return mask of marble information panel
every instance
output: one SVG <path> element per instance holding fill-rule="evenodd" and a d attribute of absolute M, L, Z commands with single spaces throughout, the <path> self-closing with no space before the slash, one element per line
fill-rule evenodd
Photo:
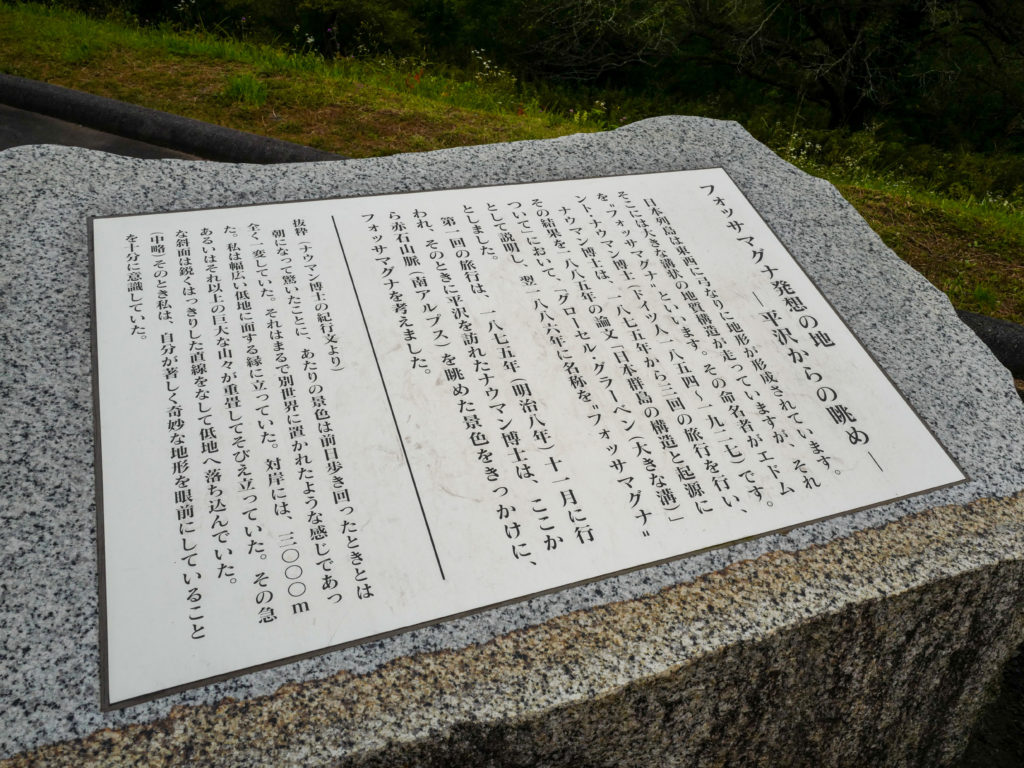
<path fill-rule="evenodd" d="M 963 474 L 722 169 L 701 170 L 93 219 L 99 520 L 104 707 L 119 706 L 527 596 L 960 482 Z"/>

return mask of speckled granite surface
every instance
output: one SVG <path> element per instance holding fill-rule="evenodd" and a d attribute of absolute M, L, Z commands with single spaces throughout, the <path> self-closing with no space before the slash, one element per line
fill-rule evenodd
<path fill-rule="evenodd" d="M 22 147 L 0 153 L 0 432 L 2 650 L 0 654 L 0 754 L 14 764 L 354 765 L 359 764 L 748 764 L 783 753 L 797 762 L 940 765 L 958 750 L 1001 660 L 1024 638 L 1024 499 L 1024 412 L 1007 373 L 955 315 L 946 299 L 889 251 L 831 186 L 788 166 L 732 123 L 666 116 L 603 134 L 335 163 L 264 167 L 135 160 L 59 147 Z M 738 545 L 107 714 L 99 712 L 99 691 L 86 216 L 721 165 L 725 168 L 973 480 L 965 485 Z"/>

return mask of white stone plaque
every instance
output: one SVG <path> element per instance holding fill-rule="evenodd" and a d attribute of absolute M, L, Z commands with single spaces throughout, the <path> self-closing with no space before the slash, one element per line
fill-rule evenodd
<path fill-rule="evenodd" d="M 95 279 L 104 707 L 115 707 L 410 627 L 963 481 L 962 473 L 722 169 L 665 173 L 95 219 L 92 224 Z"/>

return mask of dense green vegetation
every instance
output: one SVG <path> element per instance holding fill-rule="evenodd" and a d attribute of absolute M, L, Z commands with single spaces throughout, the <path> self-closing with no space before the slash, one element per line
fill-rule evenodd
<path fill-rule="evenodd" d="M 91 12 L 88 17 L 60 6 L 0 2 L 0 70 L 354 156 L 362 156 L 607 129 L 655 114 L 682 113 L 737 119 L 786 159 L 837 184 L 886 242 L 961 307 L 1024 321 L 1024 282 L 1019 278 L 1024 247 L 1024 157 L 1017 152 L 1021 120 L 984 120 L 967 132 L 954 116 L 980 94 L 993 100 L 995 113 L 1005 114 L 1021 81 L 1015 40 L 999 42 L 1006 31 L 990 32 L 999 63 L 949 47 L 962 34 L 988 40 L 975 28 L 999 3 L 945 3 L 942 27 L 937 3 L 879 0 L 851 5 L 802 2 L 771 4 L 740 0 L 720 4 L 645 0 L 358 0 L 177 0 L 64 0 Z M 915 50 L 915 66 L 938 61 L 940 43 L 963 56 L 957 74 L 943 86 L 958 99 L 939 120 L 922 105 L 939 93 L 923 89 L 906 103 L 891 105 L 881 95 L 907 85 L 882 65 L 880 46 L 902 41 Z M 850 70 L 850 87 L 865 90 L 855 109 L 834 109 L 819 80 L 834 69 L 823 36 L 851 33 L 856 50 L 848 55 L 874 77 L 871 89 Z M 974 76 L 1003 77 L 1002 90 L 981 89 Z M 787 72 L 762 72 L 766 57 L 777 67 L 790 55 Z M 780 40 L 796 46 L 798 32 L 806 49 L 782 55 Z"/>
<path fill-rule="evenodd" d="M 96 12 L 129 14 L 144 22 L 222 30 L 236 37 L 271 41 L 321 53 L 324 57 L 385 54 L 418 57 L 466 68 L 481 48 L 499 66 L 522 78 L 556 80 L 624 94 L 646 94 L 658 99 L 701 101 L 745 122 L 766 113 L 784 114 L 798 108 L 810 127 L 861 129 L 882 119 L 894 137 L 949 148 L 1020 150 L 1024 147 L 1024 6 L 1017 0 L 743 0 L 315 0 L 62 0 L 62 4 Z M 614 111 L 616 104 L 605 100 L 605 111 Z"/>
<path fill-rule="evenodd" d="M 655 114 L 684 113 L 739 120 L 760 139 L 823 167 L 856 166 L 856 170 L 908 180 L 915 186 L 958 198 L 1024 200 L 1024 3 L 1014 0 L 751 0 L 277 0 L 52 0 L 52 4 L 165 29 L 206 32 L 318 56 L 323 61 L 385 61 L 420 77 L 451 75 L 485 80 L 511 104 L 534 106 L 599 127 L 613 127 Z"/>

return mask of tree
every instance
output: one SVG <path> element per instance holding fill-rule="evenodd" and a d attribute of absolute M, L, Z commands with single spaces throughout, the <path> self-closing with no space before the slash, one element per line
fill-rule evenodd
<path fill-rule="evenodd" d="M 463 30 L 471 46 L 485 49 L 506 66 L 511 66 L 521 73 L 566 80 L 593 81 L 607 72 L 629 66 L 656 63 L 675 50 L 670 28 L 672 8 L 678 4 L 667 0 L 454 0 L 454 12 L 463 20 Z"/>
<path fill-rule="evenodd" d="M 938 128 L 974 142 L 993 127 L 1005 136 L 1020 134 L 1024 117 L 1024 4 L 1017 0 L 739 0 L 686 0 L 675 19 L 676 65 L 685 67 L 689 61 L 731 67 L 737 75 L 785 90 L 799 100 L 814 102 L 828 108 L 829 127 L 860 128 L 882 115 L 899 117 L 905 124 L 923 116 L 938 122 L 926 128 L 934 133 Z"/>
<path fill-rule="evenodd" d="M 686 29 L 682 30 L 680 52 L 684 57 L 687 39 L 706 38 L 717 62 L 732 64 L 740 75 L 789 91 L 797 97 L 822 104 L 829 109 L 830 127 L 861 127 L 877 113 L 901 99 L 906 74 L 912 70 L 919 52 L 911 42 L 922 38 L 927 30 L 929 14 L 924 6 L 914 0 L 750 0 L 717 3 L 692 0 L 687 5 Z"/>

